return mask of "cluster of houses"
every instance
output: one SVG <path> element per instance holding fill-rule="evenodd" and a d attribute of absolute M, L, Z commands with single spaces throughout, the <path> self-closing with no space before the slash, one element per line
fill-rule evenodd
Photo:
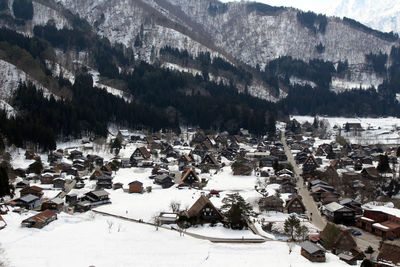
<path fill-rule="evenodd" d="M 332 223 L 328 223 L 322 232 L 316 235 L 310 236 L 308 240 L 300 244 L 301 248 L 301 255 L 313 262 L 326 262 L 326 251 L 329 251 L 338 256 L 343 261 L 351 265 L 356 265 L 358 261 L 366 260 L 370 262 L 370 266 L 385 267 L 398 266 L 400 263 L 400 243 L 397 241 L 382 241 L 379 248 L 379 251 L 374 252 L 373 250 L 364 252 L 360 250 L 352 234 L 352 229 L 342 226 L 337 225 Z"/>
<path fill-rule="evenodd" d="M 325 230 L 319 235 L 302 244 L 302 255 L 314 262 L 325 261 L 324 252 L 327 248 L 350 264 L 355 264 L 356 260 L 362 259 L 359 251 L 355 250 L 356 245 L 351 234 L 354 230 L 347 228 L 342 229 L 338 225 L 354 226 L 379 236 L 384 240 L 393 240 L 400 237 L 400 214 L 398 209 L 381 206 L 363 206 L 359 199 L 372 201 L 379 197 L 376 189 L 383 182 L 388 182 L 393 177 L 392 173 L 388 174 L 380 173 L 376 166 L 381 156 L 386 155 L 390 164 L 397 164 L 396 147 L 389 147 L 385 149 L 377 145 L 364 145 L 344 143 L 340 144 L 336 141 L 315 146 L 315 139 L 312 132 L 307 132 L 303 130 L 301 134 L 296 134 L 290 131 L 286 131 L 287 142 L 295 157 L 296 162 L 302 169 L 302 175 L 309 192 L 319 207 L 321 212 L 329 222 L 327 228 L 335 227 L 339 229 L 336 234 L 338 240 L 328 245 L 325 239 L 327 235 Z M 399 251 L 400 244 L 396 242 L 386 241 L 381 244 L 379 252 L 372 260 L 375 266 L 391 266 L 400 262 L 400 257 L 391 255 L 390 251 Z M 363 131 L 360 124 L 348 124 L 349 130 Z M 348 245 L 352 244 L 352 248 L 348 247 L 344 252 L 339 243 Z M 342 237 L 346 241 L 339 241 Z"/>
<path fill-rule="evenodd" d="M 387 155 L 391 163 L 397 163 L 396 148 L 389 148 L 384 151 L 379 146 L 373 145 L 366 145 L 350 144 L 346 143 L 341 145 L 335 140 L 328 144 L 322 144 L 314 148 L 315 139 L 312 133 L 304 132 L 297 134 L 287 131 L 286 133 L 288 145 L 294 154 L 296 162 L 302 169 L 302 175 L 310 193 L 313 198 L 318 204 L 323 215 L 331 222 L 338 224 L 352 225 L 359 224 L 363 214 L 362 203 L 356 200 L 365 197 L 375 200 L 374 193 L 378 184 L 385 176 L 379 173 L 375 166 L 382 154 Z M 362 130 L 361 125 L 350 125 L 350 129 Z M 372 232 L 381 235 L 378 230 Z M 373 223 L 379 223 L 384 222 L 381 220 Z"/>
<path fill-rule="evenodd" d="M 47 163 L 43 163 L 41 157 L 28 149 L 25 155 L 26 159 L 34 161 L 27 169 L 14 169 L 15 174 L 23 179 L 15 184 L 20 196 L 10 201 L 8 205 L 14 207 L 14 211 L 32 210 L 42 212 L 22 223 L 23 226 L 32 227 L 42 227 L 58 217 L 51 214 L 65 211 L 70 213 L 87 211 L 96 206 L 111 203 L 107 190 L 114 189 L 120 189 L 128 193 L 136 193 L 151 192 L 151 187 L 144 188 L 142 182 L 133 179 L 129 184 L 125 186 L 121 183 L 114 183 L 113 174 L 119 168 L 126 168 L 135 167 L 153 169 L 149 178 L 155 184 L 166 190 L 172 186 L 183 187 L 200 188 L 206 184 L 207 180 L 200 177 L 201 173 L 218 172 L 224 165 L 221 161 L 222 156 L 233 161 L 247 152 L 240 149 L 240 143 L 245 143 L 253 146 L 257 145 L 261 154 L 257 155 L 249 155 L 245 157 L 252 161 L 256 157 L 266 166 L 272 166 L 277 160 L 282 161 L 286 160 L 282 146 L 271 146 L 267 139 L 251 137 L 245 130 L 239 135 L 231 136 L 227 134 L 207 135 L 202 131 L 193 132 L 190 144 L 176 138 L 168 142 L 165 135 L 158 133 L 146 136 L 142 135 L 131 135 L 126 131 L 120 131 L 117 136 L 122 144 L 133 143 L 138 146 L 129 158 L 121 158 L 117 156 L 109 161 L 105 161 L 101 156 L 90 154 L 85 154 L 86 145 L 79 149 L 59 149 L 48 154 Z M 249 163 L 244 169 L 242 165 L 232 172 L 237 175 L 249 175 L 257 169 Z M 55 197 L 45 198 L 47 191 L 59 192 Z M 168 169 L 171 165 L 178 166 L 180 172 L 172 172 Z M 87 192 L 88 183 L 92 190 Z M 193 212 L 189 212 L 189 217 L 193 217 Z M 81 189 L 85 189 L 81 193 L 77 193 Z M 242 170 L 248 168 L 244 174 Z M 74 189 L 75 194 L 69 192 Z M 217 191 L 214 195 L 220 195 Z M 35 220 L 39 223 L 31 223 Z"/>
<path fill-rule="evenodd" d="M 330 251 L 344 261 L 351 265 L 355 265 L 359 260 L 363 260 L 365 257 L 364 253 L 359 249 L 355 240 L 352 234 L 351 229 L 337 225 L 332 223 L 328 223 L 321 233 L 316 235 L 310 236 L 309 240 L 306 241 L 300 244 L 301 248 L 301 254 L 308 259 L 313 262 L 326 262 L 325 252 Z"/>

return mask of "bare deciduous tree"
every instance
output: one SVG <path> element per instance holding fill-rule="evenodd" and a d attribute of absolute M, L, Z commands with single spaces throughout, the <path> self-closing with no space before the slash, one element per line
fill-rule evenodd
<path fill-rule="evenodd" d="M 107 222 L 109 233 L 111 233 L 112 228 L 114 224 L 113 221 L 107 220 Z"/>
<path fill-rule="evenodd" d="M 171 210 L 176 213 L 180 211 L 180 209 L 181 203 L 177 201 L 171 201 L 170 206 Z"/>
<path fill-rule="evenodd" d="M 156 215 L 153 215 L 152 220 L 154 225 L 156 229 L 157 232 L 158 230 L 158 229 L 161 224 L 158 214 L 154 214 Z"/>

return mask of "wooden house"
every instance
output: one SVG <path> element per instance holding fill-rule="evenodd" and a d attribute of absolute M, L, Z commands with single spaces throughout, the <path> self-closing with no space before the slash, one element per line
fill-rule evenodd
<path fill-rule="evenodd" d="M 70 194 L 66 195 L 66 203 L 70 205 L 74 205 L 78 202 L 78 198 L 76 194 Z"/>
<path fill-rule="evenodd" d="M 322 146 L 319 146 L 315 153 L 316 156 L 321 157 L 326 157 L 328 154 Z"/>
<path fill-rule="evenodd" d="M 112 174 L 113 169 L 112 168 L 112 164 L 110 163 L 106 163 L 108 164 L 104 164 L 100 169 L 103 173 L 105 175 L 111 176 Z"/>
<path fill-rule="evenodd" d="M 287 210 L 288 214 L 294 213 L 299 214 L 305 214 L 306 210 L 306 209 L 301 199 L 298 195 L 296 195 L 290 199 L 287 203 L 285 209 Z"/>
<path fill-rule="evenodd" d="M 277 211 L 282 212 L 283 210 L 283 201 L 280 197 L 274 196 L 268 196 L 260 199 L 258 203 L 260 211 Z"/>
<path fill-rule="evenodd" d="M 313 155 L 310 155 L 303 164 L 302 169 L 303 169 L 303 173 L 305 174 L 309 173 L 313 173 L 319 166 L 318 162 L 316 160 Z"/>
<path fill-rule="evenodd" d="M 172 177 L 168 174 L 163 174 L 155 176 L 154 181 L 155 184 L 161 185 L 163 189 L 168 188 L 169 188 L 174 185 L 174 183 Z"/>
<path fill-rule="evenodd" d="M 29 186 L 30 184 L 31 183 L 27 180 L 23 180 L 21 181 L 16 184 L 16 188 L 24 188 Z"/>
<path fill-rule="evenodd" d="M 26 219 L 22 221 L 21 225 L 24 227 L 32 228 L 36 228 L 40 229 L 47 225 L 53 221 L 57 219 L 57 214 L 50 210 L 45 210 L 45 211 Z"/>
<path fill-rule="evenodd" d="M 90 180 L 97 180 L 97 177 L 102 176 L 104 176 L 104 174 L 100 169 L 96 169 L 96 171 L 95 169 L 90 177 Z"/>
<path fill-rule="evenodd" d="M 35 209 L 40 206 L 40 199 L 36 195 L 28 194 L 26 195 L 25 195 L 16 200 L 15 201 L 17 206 L 30 210 Z"/>
<path fill-rule="evenodd" d="M 150 146 L 154 143 L 155 143 L 153 136 L 147 136 L 146 135 L 145 140 L 148 146 L 149 144 Z"/>
<path fill-rule="evenodd" d="M 352 225 L 355 221 L 355 211 L 344 206 L 343 206 L 336 202 L 333 202 L 324 206 L 323 207 L 323 212 L 327 219 L 332 222 L 338 224 Z"/>
<path fill-rule="evenodd" d="M 182 168 L 188 164 L 192 163 L 194 161 L 192 157 L 185 153 L 184 153 L 179 157 L 178 161 L 178 164 L 180 168 Z"/>
<path fill-rule="evenodd" d="M 203 141 L 200 145 L 201 145 L 203 151 L 211 151 L 213 148 L 212 144 L 207 140 Z"/>
<path fill-rule="evenodd" d="M 72 150 L 69 154 L 69 158 L 73 160 L 73 159 L 80 158 L 84 155 L 83 154 L 81 151 L 76 150 Z"/>
<path fill-rule="evenodd" d="M 92 202 L 91 202 L 87 200 L 84 200 L 77 202 L 74 207 L 75 207 L 75 211 L 78 212 L 85 212 L 90 210 L 92 206 Z"/>
<path fill-rule="evenodd" d="M 97 155 L 87 155 L 87 159 L 90 163 L 94 163 L 97 166 L 103 166 L 104 162 L 104 159 L 101 157 Z"/>
<path fill-rule="evenodd" d="M 102 190 L 97 190 L 86 193 L 84 199 L 89 201 L 93 204 L 102 204 L 111 203 L 110 199 L 109 198 L 109 193 L 104 190 L 100 189 Z"/>
<path fill-rule="evenodd" d="M 234 142 L 238 144 L 243 142 L 242 138 L 240 138 L 242 137 L 238 135 L 234 135 L 233 137 L 232 135 L 232 142 Z"/>
<path fill-rule="evenodd" d="M 306 258 L 312 262 L 325 262 L 326 260 L 325 253 L 325 249 L 316 244 L 309 241 L 305 241 L 300 244 L 301 250 L 301 255 Z"/>
<path fill-rule="evenodd" d="M 37 196 L 39 198 L 41 198 L 43 195 L 43 189 L 37 186 L 30 186 L 23 188 L 20 192 L 20 196 L 22 197 L 29 194 Z"/>
<path fill-rule="evenodd" d="M 394 242 L 387 241 L 383 243 L 381 247 L 378 255 L 377 260 L 382 262 L 391 263 L 397 266 L 400 262 L 400 246 L 398 243 Z"/>
<path fill-rule="evenodd" d="M 65 185 L 66 181 L 65 179 L 61 178 L 57 178 L 53 180 L 53 186 L 54 188 L 63 189 Z"/>
<path fill-rule="evenodd" d="M 297 164 L 303 164 L 308 158 L 308 157 L 307 153 L 303 152 L 300 152 L 296 154 L 295 159 Z"/>
<path fill-rule="evenodd" d="M 321 201 L 323 205 L 325 205 L 329 204 L 333 202 L 338 202 L 339 200 L 340 194 L 339 194 L 335 192 L 324 192 L 320 194 L 320 201 Z"/>
<path fill-rule="evenodd" d="M 150 158 L 151 156 L 150 152 L 144 147 L 140 147 L 136 149 L 131 156 L 130 159 L 134 158 L 136 160 L 146 160 Z"/>
<path fill-rule="evenodd" d="M 192 206 L 187 212 L 188 217 L 190 218 L 194 218 L 198 221 L 203 223 L 206 222 L 214 223 L 222 220 L 223 216 L 220 212 L 212 203 L 206 196 L 202 195 L 200 197 Z"/>
<path fill-rule="evenodd" d="M 54 199 L 49 200 L 42 203 L 42 207 L 41 205 L 42 210 L 51 210 L 55 212 L 61 212 L 63 208 L 64 204 L 64 202 L 62 199 L 58 198 L 54 198 Z"/>
<path fill-rule="evenodd" d="M 129 193 L 142 193 L 143 191 L 143 183 L 142 183 L 138 181 L 134 181 L 128 184 L 129 186 Z"/>
<path fill-rule="evenodd" d="M 362 215 L 363 211 L 363 209 L 361 207 L 361 203 L 353 199 L 347 198 L 345 198 L 341 200 L 340 199 L 339 204 L 340 204 L 349 208 L 355 211 L 356 215 Z"/>
<path fill-rule="evenodd" d="M 117 182 L 119 183 L 114 183 L 112 188 L 114 189 L 112 190 L 122 189 L 123 187 L 123 183 Z"/>
<path fill-rule="evenodd" d="M 207 139 L 207 137 L 203 131 L 198 131 L 194 136 L 192 140 L 192 143 L 201 143 Z"/>
<path fill-rule="evenodd" d="M 297 191 L 296 184 L 293 183 L 289 181 L 285 181 L 287 182 L 283 182 L 280 186 L 279 191 L 281 193 L 297 193 Z M 290 177 L 289 178 L 290 180 Z"/>
<path fill-rule="evenodd" d="M 187 185 L 192 185 L 200 182 L 200 180 L 195 171 L 193 168 L 189 168 L 184 172 L 182 177 L 181 182 Z"/>
<path fill-rule="evenodd" d="M 227 137 L 225 135 L 221 135 L 221 134 L 217 136 L 215 140 L 216 140 L 216 142 L 223 145 L 227 145 L 228 141 Z"/>
<path fill-rule="evenodd" d="M 380 177 L 379 174 L 378 170 L 374 167 L 366 167 L 368 168 L 364 168 L 361 172 L 362 177 L 368 179 L 378 179 Z"/>
<path fill-rule="evenodd" d="M 54 175 L 51 173 L 45 173 L 40 176 L 41 185 L 42 184 L 53 184 Z"/>
<path fill-rule="evenodd" d="M 260 159 L 260 166 L 267 167 L 273 167 L 275 163 L 279 161 L 279 158 L 275 156 L 271 155 L 267 155 L 269 156 L 265 156 L 261 158 Z"/>
<path fill-rule="evenodd" d="M 351 233 L 351 230 L 340 227 L 332 223 L 328 223 L 323 230 L 320 235 L 320 240 L 321 244 L 326 248 L 324 249 L 330 250 L 337 255 L 344 252 L 349 252 L 357 248 L 357 244 L 354 239 Z"/>
<path fill-rule="evenodd" d="M 232 165 L 233 175 L 249 176 L 252 174 L 253 170 L 253 168 L 250 163 L 238 163 L 236 162 Z"/>
<path fill-rule="evenodd" d="M 218 169 L 220 166 L 219 162 L 216 160 L 214 156 L 210 154 L 206 154 L 203 158 L 201 162 L 201 165 L 205 165 L 210 169 Z"/>
<path fill-rule="evenodd" d="M 97 179 L 97 184 L 96 182 L 97 188 L 102 189 L 111 189 L 113 185 L 113 181 L 112 183 L 113 178 L 112 177 L 107 175 L 102 175 L 104 176 L 98 176 Z"/>

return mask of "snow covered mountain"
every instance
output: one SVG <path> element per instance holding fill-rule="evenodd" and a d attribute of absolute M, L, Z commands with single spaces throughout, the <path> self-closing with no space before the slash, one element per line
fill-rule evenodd
<path fill-rule="evenodd" d="M 400 1 L 394 0 L 378 0 L 380 1 L 372 0 L 340 0 L 332 9 L 328 11 L 328 15 L 333 15 L 341 17 L 347 17 L 352 18 L 365 24 L 375 29 L 386 32 L 395 32 L 400 33 Z"/>
<path fill-rule="evenodd" d="M 377 1 L 371 0 L 331 0 L 327 1 L 313 0 L 297 1 L 299 0 L 258 0 L 255 2 L 258 2 L 274 6 L 294 7 L 304 11 L 310 11 L 330 16 L 347 17 L 358 21 L 374 29 L 386 32 L 395 32 L 400 33 L 400 1 L 392 0 L 381 0 Z M 225 3 L 232 2 L 239 2 L 239 0 L 221 0 Z"/>
<path fill-rule="evenodd" d="M 321 19 L 316 16 L 311 18 L 312 23 L 308 25 L 299 19 L 298 10 L 291 8 L 279 8 L 248 2 L 223 3 L 216 0 L 91 0 L 84 1 L 76 0 L 33 0 L 34 14 L 32 21 L 23 27 L 16 27 L 17 31 L 32 35 L 34 25 L 44 25 L 51 20 L 58 28 L 71 27 L 70 12 L 77 14 L 88 21 L 99 35 L 107 37 L 112 43 L 120 43 L 133 49 L 136 58 L 152 63 L 158 62 L 160 55 L 160 50 L 167 46 L 187 51 L 192 55 L 207 52 L 213 57 L 220 57 L 233 64 L 263 69 L 269 62 L 283 56 L 288 56 L 305 61 L 316 59 L 337 63 L 347 61 L 349 65 L 349 75 L 333 78 L 331 90 L 340 91 L 356 88 L 378 87 L 383 81 L 384 77 L 375 73 L 366 60 L 365 54 L 390 53 L 392 46 L 398 46 L 399 42 L 335 17 Z M 288 94 L 283 87 L 279 92 L 272 90 L 256 76 L 249 85 L 236 84 L 240 91 L 246 88 L 250 94 L 271 101 L 277 101 Z M 368 0 L 343 1 L 334 9 L 337 14 L 344 13 L 350 17 L 358 16 L 372 17 L 373 7 L 365 14 L 357 11 L 364 6 L 373 6 L 373 1 Z M 70 54 L 59 51 L 57 63 L 72 71 L 70 62 L 85 62 L 80 55 L 85 55 L 85 51 Z M 201 70 L 178 66 L 173 62 L 162 62 L 162 66 L 200 74 Z M 400 4 L 395 4 L 391 10 L 386 10 L 386 15 L 394 11 Z M 215 80 L 230 81 L 223 77 L 210 77 Z M 292 81 L 298 81 L 297 77 L 290 77 Z M 310 81 L 301 81 L 301 83 L 310 83 Z M 382 3 L 382 15 L 384 10 Z"/>

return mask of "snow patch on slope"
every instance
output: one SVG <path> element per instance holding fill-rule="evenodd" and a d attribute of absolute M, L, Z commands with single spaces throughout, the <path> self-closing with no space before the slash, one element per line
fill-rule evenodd
<path fill-rule="evenodd" d="M 44 62 L 46 63 L 46 67 L 49 68 L 52 72 L 52 76 L 55 77 L 61 77 L 61 76 L 65 79 L 70 80 L 68 81 L 72 84 L 74 84 L 75 80 L 75 75 L 71 72 L 59 64 L 58 63 L 47 60 Z"/>
<path fill-rule="evenodd" d="M 92 75 L 93 81 L 93 86 L 105 90 L 109 93 L 115 96 L 119 97 L 123 99 L 127 102 L 129 103 L 132 102 L 133 98 L 131 95 L 121 90 L 105 85 L 99 82 L 100 80 L 100 74 L 99 72 L 95 70 L 92 70 L 88 72 Z"/>
<path fill-rule="evenodd" d="M 195 76 L 198 75 L 202 75 L 201 71 L 197 69 L 191 68 L 189 68 L 183 67 L 177 64 L 166 62 L 162 64 L 161 67 L 164 68 L 177 71 L 182 72 L 190 73 Z"/>
<path fill-rule="evenodd" d="M 5 101 L 9 101 L 18 88 L 20 82 L 32 82 L 38 89 L 42 90 L 45 97 L 49 97 L 53 94 L 49 90 L 43 87 L 40 83 L 23 71 L 18 68 L 12 64 L 3 60 L 0 60 L 0 73 L 3 73 L 0 76 L 0 99 Z M 53 95 L 56 99 L 59 97 Z"/>
<path fill-rule="evenodd" d="M 313 88 L 315 88 L 317 86 L 314 82 L 307 80 L 302 79 L 297 77 L 292 76 L 290 79 L 290 84 L 293 85 L 299 85 L 304 86 L 308 85 L 312 87 Z"/>
<path fill-rule="evenodd" d="M 360 89 L 360 88 L 365 90 L 374 87 L 376 90 L 383 82 L 383 77 L 379 77 L 374 73 L 360 73 L 357 77 L 349 79 L 344 78 L 332 77 L 332 80 L 331 89 L 336 92 L 342 92 L 348 90 L 356 89 Z"/>
<path fill-rule="evenodd" d="M 17 113 L 13 107 L 3 100 L 0 100 L 0 109 L 6 112 L 8 118 L 15 117 Z"/>
<path fill-rule="evenodd" d="M 32 21 L 32 25 L 46 25 L 49 20 L 53 21 L 57 29 L 67 28 L 71 28 L 71 26 L 67 19 L 56 10 L 44 5 L 34 1 L 33 0 L 34 14 Z"/>

